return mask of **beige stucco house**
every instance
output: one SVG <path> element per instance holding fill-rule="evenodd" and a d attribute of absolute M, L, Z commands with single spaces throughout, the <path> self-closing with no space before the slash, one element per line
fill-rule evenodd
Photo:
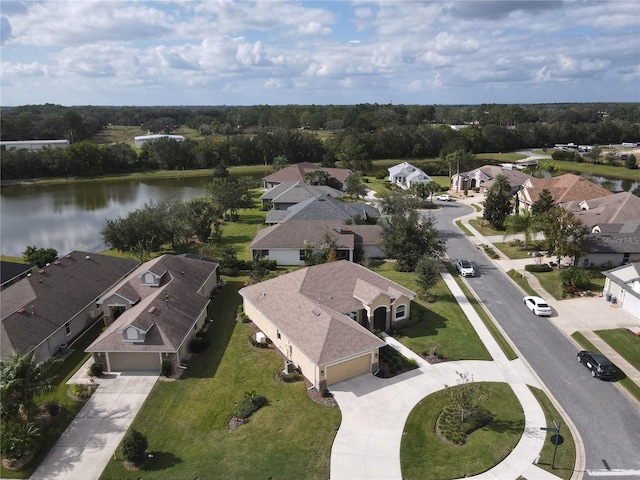
<path fill-rule="evenodd" d="M 610 296 L 615 297 L 615 302 L 632 315 L 636 319 L 640 320 L 640 263 L 630 263 L 604 272 L 605 278 L 604 294 Z"/>
<path fill-rule="evenodd" d="M 275 347 L 318 389 L 322 391 L 332 384 L 366 373 L 375 373 L 379 367 L 379 349 L 386 344 L 369 330 L 389 330 L 393 324 L 409 318 L 411 301 L 415 293 L 373 272 L 361 265 L 343 260 L 309 267 L 240 289 L 245 313 L 272 342 Z"/>
<path fill-rule="evenodd" d="M 219 285 L 219 271 L 218 264 L 202 257 L 163 255 L 141 265 L 126 279 L 102 296 L 97 302 L 105 311 L 105 324 L 108 328 L 84 351 L 92 353 L 95 361 L 101 364 L 106 372 L 139 370 L 158 371 L 161 363 L 168 362 L 175 368 L 181 365 L 189 353 L 189 344 L 197 332 L 204 327 L 211 293 Z"/>

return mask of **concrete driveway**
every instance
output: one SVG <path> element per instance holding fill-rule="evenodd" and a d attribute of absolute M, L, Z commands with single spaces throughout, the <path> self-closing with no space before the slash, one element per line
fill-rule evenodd
<path fill-rule="evenodd" d="M 85 480 L 98 479 L 151 390 L 158 378 L 158 374 L 147 372 L 128 372 L 119 374 L 110 374 L 99 380 L 99 386 L 31 477 L 32 480 Z"/>

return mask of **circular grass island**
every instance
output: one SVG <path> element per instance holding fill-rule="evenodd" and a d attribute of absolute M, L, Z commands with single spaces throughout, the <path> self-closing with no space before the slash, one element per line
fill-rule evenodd
<path fill-rule="evenodd" d="M 519 441 L 524 430 L 525 420 L 522 406 L 507 383 L 480 382 L 475 384 L 478 389 L 479 402 L 478 407 L 492 416 L 488 423 L 469 433 L 462 444 L 454 444 L 436 432 L 436 425 L 441 414 L 452 405 L 450 391 L 452 387 L 435 393 L 424 398 L 411 412 L 405 425 L 401 447 L 401 466 L 403 479 L 436 480 L 458 478 L 480 474 L 492 468 L 503 460 L 509 454 Z"/>

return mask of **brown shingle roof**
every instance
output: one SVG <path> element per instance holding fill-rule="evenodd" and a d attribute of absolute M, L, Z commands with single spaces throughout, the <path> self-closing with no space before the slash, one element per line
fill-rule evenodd
<path fill-rule="evenodd" d="M 532 202 L 536 202 L 543 189 L 548 189 L 553 198 L 555 203 L 564 203 L 572 201 L 579 201 L 592 199 L 605 196 L 612 195 L 611 192 L 584 178 L 573 174 L 566 174 L 559 176 L 546 179 L 531 178 L 532 187 L 527 187 L 528 192 Z"/>
<path fill-rule="evenodd" d="M 105 291 L 134 268 L 139 263 L 133 260 L 78 251 L 74 251 L 55 262 L 28 277 L 0 292 L 0 305 L 2 305 L 2 358 L 6 358 L 13 350 L 21 354 L 26 353 L 44 341 L 52 334 L 100 296 Z M 24 310 L 23 314 L 16 312 L 21 306 Z"/>
<path fill-rule="evenodd" d="M 349 318 L 344 313 L 362 309 L 362 302 L 353 296 L 355 291 L 366 292 L 369 298 L 374 298 L 377 293 L 385 293 L 397 298 L 401 293 L 413 298 L 413 292 L 375 273 L 360 265 L 345 261 L 338 261 L 309 267 L 241 289 L 240 294 L 255 306 L 302 351 L 313 361 L 320 365 L 362 352 L 383 346 L 384 342 L 360 325 Z"/>
<path fill-rule="evenodd" d="M 343 183 L 352 172 L 348 169 L 332 168 L 328 168 L 317 166 L 309 162 L 302 162 L 286 167 L 265 177 L 264 180 L 271 183 L 275 182 L 298 181 L 304 181 L 304 174 L 319 170 L 326 171 L 330 176 Z"/>
<path fill-rule="evenodd" d="M 180 256 L 164 255 L 139 266 L 126 281 L 121 283 L 104 296 L 104 298 L 127 287 L 140 293 L 141 299 L 139 303 L 128 309 L 95 341 L 85 350 L 89 352 L 120 351 L 176 351 L 188 335 L 201 312 L 209 303 L 208 292 L 199 293 L 200 289 L 218 267 L 217 263 Z M 128 325 L 132 325 L 148 332 L 143 343 L 124 342 L 122 333 L 117 332 Z M 140 275 L 146 271 L 165 272 L 160 288 L 142 285 Z"/>

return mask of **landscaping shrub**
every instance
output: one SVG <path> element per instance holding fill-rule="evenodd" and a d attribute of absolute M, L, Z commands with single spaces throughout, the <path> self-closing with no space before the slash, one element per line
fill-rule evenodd
<path fill-rule="evenodd" d="M 547 264 L 527 264 L 529 265 L 525 265 L 525 270 L 529 272 L 538 273 L 545 272 L 549 272 L 553 270 L 552 267 Z"/>
<path fill-rule="evenodd" d="M 263 267 L 270 271 L 275 271 L 277 268 L 277 261 L 272 259 L 261 259 L 259 262 Z"/>
<path fill-rule="evenodd" d="M 171 362 L 164 361 L 160 366 L 160 371 L 161 375 L 165 377 L 169 377 L 172 373 L 172 366 Z"/>
<path fill-rule="evenodd" d="M 485 252 L 490 258 L 495 259 L 499 259 L 499 255 L 497 254 L 493 248 L 487 245 L 483 244 L 482 247 Z"/>
<path fill-rule="evenodd" d="M 57 416 L 60 411 L 61 407 L 59 403 L 55 401 L 51 401 L 46 403 L 45 406 L 46 409 L 48 414 L 52 417 Z"/>
<path fill-rule="evenodd" d="M 507 272 L 507 273 L 511 278 L 518 279 L 523 278 L 523 275 L 519 272 L 513 269 L 512 269 Z"/>
<path fill-rule="evenodd" d="M 294 372 L 286 374 L 287 373 L 279 372 L 279 377 L 283 382 L 288 383 L 292 383 L 301 380 L 302 376 L 298 372 L 294 371 Z"/>
<path fill-rule="evenodd" d="M 251 396 L 246 396 L 238 405 L 234 414 L 237 418 L 245 419 L 249 417 L 256 411 L 260 408 L 266 405 L 267 401 L 265 397 L 261 395 L 253 395 Z"/>
<path fill-rule="evenodd" d="M 71 388 L 73 395 L 74 395 L 81 398 L 86 398 L 90 397 L 92 393 L 92 389 L 87 385 L 83 384 L 73 384 Z"/>
<path fill-rule="evenodd" d="M 477 430 L 489 424 L 492 420 L 492 415 L 489 411 L 476 407 L 466 415 L 464 424 L 460 422 L 460 415 L 458 411 L 451 407 L 447 407 L 441 413 L 437 421 L 437 425 L 439 433 L 450 442 L 460 445 L 465 443 L 468 435 Z"/>
<path fill-rule="evenodd" d="M 90 375 L 94 377 L 101 377 L 103 373 L 103 367 L 101 363 L 96 362 L 91 365 L 90 370 Z"/>
<path fill-rule="evenodd" d="M 136 430 L 132 430 L 124 437 L 122 448 L 123 458 L 128 461 L 138 464 L 144 459 L 148 444 L 147 438 L 143 434 Z"/>
<path fill-rule="evenodd" d="M 262 342 L 257 341 L 253 336 L 252 334 L 249 338 L 250 343 L 255 347 L 260 348 L 267 348 L 270 346 L 269 345 L 268 341 Z"/>
<path fill-rule="evenodd" d="M 375 173 L 375 178 L 379 180 L 383 180 L 387 178 L 388 176 L 388 171 L 386 170 L 381 170 L 383 169 L 379 170 Z"/>

